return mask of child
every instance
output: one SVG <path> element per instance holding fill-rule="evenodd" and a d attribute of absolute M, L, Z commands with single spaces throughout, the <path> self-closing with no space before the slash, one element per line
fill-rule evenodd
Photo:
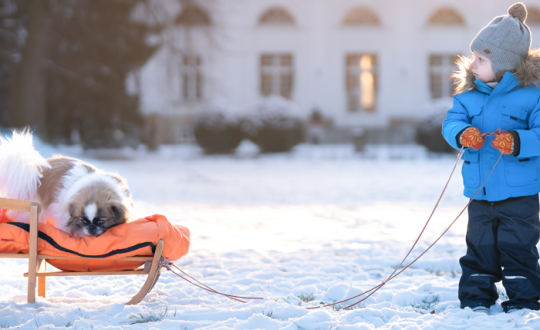
<path fill-rule="evenodd" d="M 525 6 L 520 2 L 509 7 L 507 15 L 497 17 L 478 33 L 470 46 L 475 61 L 460 58 L 460 71 L 453 75 L 459 80 L 458 90 L 443 126 L 442 133 L 449 144 L 456 148 L 466 147 L 462 171 L 466 197 L 472 198 L 502 153 L 502 157 L 489 178 L 468 207 L 469 220 L 466 237 L 467 254 L 459 260 L 463 271 L 459 286 L 459 297 L 462 308 L 468 307 L 489 314 L 489 309 L 499 297 L 495 284 L 502 280 L 509 299 L 501 304 L 505 312 L 523 309 L 540 310 L 540 269 L 537 245 L 540 237 L 539 202 L 540 182 L 540 60 L 540 50 L 530 50 L 531 34 L 525 22 L 527 14 Z M 499 128 L 504 132 L 496 136 L 483 137 L 483 133 L 494 132 Z"/>

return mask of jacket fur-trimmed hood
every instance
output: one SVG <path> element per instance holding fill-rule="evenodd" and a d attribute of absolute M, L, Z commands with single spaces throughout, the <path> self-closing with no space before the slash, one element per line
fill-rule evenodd
<path fill-rule="evenodd" d="M 519 87 L 526 87 L 535 86 L 540 88 L 540 48 L 536 49 L 531 49 L 527 55 L 514 71 L 511 71 L 519 82 Z M 458 94 L 476 89 L 475 79 L 476 79 L 472 73 L 472 66 L 471 68 L 472 59 L 465 56 L 459 56 L 457 62 L 458 70 L 453 72 L 451 77 L 456 86 L 456 94 Z"/>

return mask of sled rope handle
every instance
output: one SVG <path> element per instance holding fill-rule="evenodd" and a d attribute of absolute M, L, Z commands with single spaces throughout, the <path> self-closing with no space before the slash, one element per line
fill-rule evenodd
<path fill-rule="evenodd" d="M 358 298 L 370 292 L 372 292 L 364 298 L 348 306 L 335 310 L 337 311 L 350 308 L 364 301 L 376 292 L 388 282 L 396 277 L 412 265 L 433 247 L 449 230 L 464 212 L 468 207 L 482 188 L 489 177 L 490 177 L 503 154 L 501 153 L 487 176 L 473 196 L 458 215 L 437 239 L 420 254 L 420 255 L 398 272 L 397 271 L 409 256 L 422 236 L 441 200 L 446 190 L 456 168 L 464 152 L 464 147 L 462 146 L 458 154 L 456 161 L 448 179 L 429 217 L 415 242 L 401 262 L 387 278 L 378 285 L 362 293 L 344 300 L 324 305 L 306 308 L 309 309 L 316 309 L 324 307 L 332 306 Z M 499 127 L 496 131 L 489 133 L 485 133 L 481 136 L 490 136 L 502 134 L 502 131 Z"/>
<path fill-rule="evenodd" d="M 165 268 L 184 280 L 193 285 L 209 292 L 217 294 L 222 295 L 228 298 L 240 302 L 245 303 L 247 302 L 243 300 L 265 299 L 260 297 L 247 297 L 231 295 L 220 292 L 208 286 L 203 283 L 192 277 L 168 259 L 163 259 L 158 266 L 160 269 Z M 171 268 L 176 269 L 184 275 L 180 274 Z"/>

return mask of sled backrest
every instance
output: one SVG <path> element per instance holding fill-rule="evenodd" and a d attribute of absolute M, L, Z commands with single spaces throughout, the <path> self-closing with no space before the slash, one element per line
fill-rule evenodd
<path fill-rule="evenodd" d="M 17 200 L 10 199 L 4 198 L 0 198 L 0 209 L 13 210 L 21 212 L 30 212 L 33 205 L 37 206 L 39 214 L 41 211 L 41 204 L 36 202 L 32 202 Z"/>

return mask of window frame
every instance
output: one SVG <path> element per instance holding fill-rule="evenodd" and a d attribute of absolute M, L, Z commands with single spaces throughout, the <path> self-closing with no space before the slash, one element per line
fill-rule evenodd
<path fill-rule="evenodd" d="M 202 70 L 202 57 L 197 54 L 187 54 L 182 55 L 181 74 L 181 90 L 182 100 L 186 102 L 195 102 L 202 101 L 204 97 L 204 78 Z"/>
<path fill-rule="evenodd" d="M 428 19 L 427 26 L 440 26 L 445 27 L 466 26 L 466 21 L 463 15 L 457 10 L 451 7 L 442 7 L 437 9 L 432 12 Z M 451 14 L 455 16 L 459 20 L 455 21 L 447 21 L 441 20 L 441 16 Z"/>
<path fill-rule="evenodd" d="M 204 27 L 208 27 L 212 25 L 212 20 L 209 13 L 206 9 L 195 4 L 189 4 L 184 8 L 183 8 L 175 19 L 175 24 L 181 26 L 192 27 L 199 26 Z"/>
<path fill-rule="evenodd" d="M 261 53 L 259 62 L 260 70 L 260 92 L 261 96 L 279 95 L 288 99 L 292 99 L 292 95 L 294 90 L 294 53 L 288 53 L 280 52 L 278 53 Z"/>
<path fill-rule="evenodd" d="M 428 79 L 430 95 L 430 99 L 436 99 L 452 97 L 455 94 L 456 84 L 451 81 L 451 74 L 458 69 L 457 65 L 455 64 L 459 55 L 458 53 L 430 53 L 428 56 Z M 436 57 L 440 57 L 440 64 L 434 64 Z M 440 94 L 436 89 L 436 85 L 439 85 Z"/>
<path fill-rule="evenodd" d="M 377 113 L 378 109 L 379 73 L 379 63 L 378 54 L 374 52 L 356 52 L 345 54 L 345 86 L 347 109 L 346 113 Z M 369 88 L 372 88 L 372 93 L 373 103 L 372 107 L 367 108 L 362 104 L 363 100 L 362 95 L 362 74 L 368 71 L 371 75 L 372 83 L 372 87 L 366 87 L 366 92 L 369 92 Z M 361 68 L 361 61 L 364 56 L 369 56 L 371 60 L 371 68 L 367 70 Z"/>
<path fill-rule="evenodd" d="M 357 27 L 378 26 L 382 25 L 381 20 L 379 16 L 375 11 L 368 7 L 356 7 L 347 11 L 342 21 L 342 25 L 345 26 Z M 364 21 L 354 21 L 351 16 L 358 13 L 363 11 L 364 17 L 369 16 L 372 22 Z"/>
<path fill-rule="evenodd" d="M 290 11 L 284 8 L 280 7 L 272 7 L 266 9 L 259 17 L 258 24 L 262 26 L 293 26 L 296 24 L 296 20 Z M 278 14 L 282 16 L 285 20 L 269 20 L 269 16 Z"/>

